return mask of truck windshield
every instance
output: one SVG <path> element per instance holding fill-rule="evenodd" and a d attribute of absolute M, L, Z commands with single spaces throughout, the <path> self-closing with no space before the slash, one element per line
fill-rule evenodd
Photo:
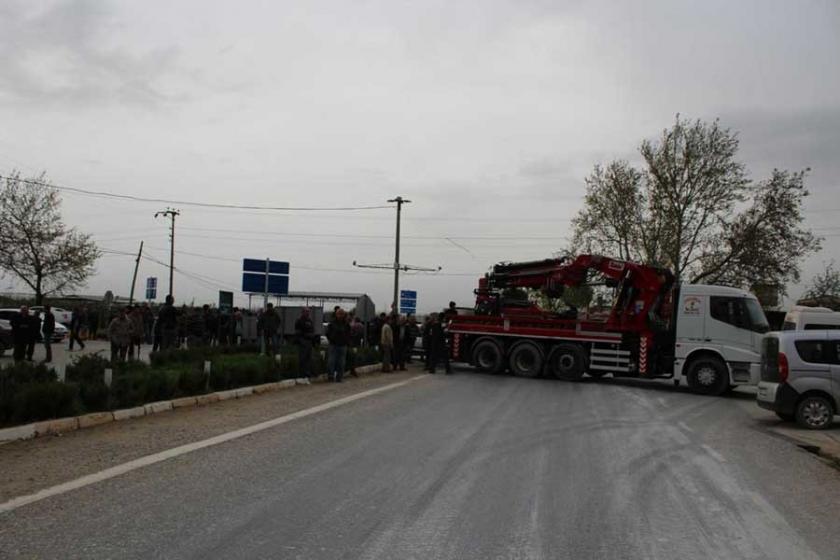
<path fill-rule="evenodd" d="M 769 324 L 761 307 L 757 300 L 747 298 L 744 302 L 746 306 L 750 322 L 751 328 L 754 332 L 765 333 L 770 330 Z"/>

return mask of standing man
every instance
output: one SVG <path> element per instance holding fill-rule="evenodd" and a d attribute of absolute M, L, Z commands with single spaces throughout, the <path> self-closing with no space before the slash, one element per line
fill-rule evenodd
<path fill-rule="evenodd" d="M 165 299 L 165 303 L 161 308 L 158 314 L 158 325 L 161 335 L 161 350 L 165 350 L 177 347 L 176 344 L 178 337 L 178 313 L 174 306 L 174 299 L 172 295 L 167 295 Z"/>
<path fill-rule="evenodd" d="M 350 367 L 350 374 L 356 377 L 358 377 L 356 370 L 357 354 L 363 343 L 365 331 L 365 328 L 359 317 L 355 317 L 351 325 L 351 336 L 350 353 L 348 359 Z"/>
<path fill-rule="evenodd" d="M 111 360 L 112 364 L 125 361 L 128 348 L 131 343 L 131 322 L 128 316 L 125 308 L 122 308 L 114 319 L 110 323 L 108 329 L 108 334 L 111 345 Z"/>
<path fill-rule="evenodd" d="M 278 353 L 278 332 L 280 328 L 280 317 L 272 303 L 268 303 L 262 317 L 262 332 L 265 344 L 266 355 L 273 356 Z"/>
<path fill-rule="evenodd" d="M 153 328 L 155 320 L 154 314 L 148 302 L 144 302 L 142 309 L 143 324 L 145 343 L 148 344 L 153 344 Z"/>
<path fill-rule="evenodd" d="M 39 313 L 37 312 L 34 314 L 29 313 L 28 319 L 31 324 L 31 333 L 26 348 L 26 359 L 31 362 L 33 359 L 35 348 L 38 338 L 41 333 L 41 321 Z"/>
<path fill-rule="evenodd" d="M 346 313 L 343 309 L 339 308 L 335 311 L 333 319 L 328 326 L 326 335 L 329 343 L 328 352 L 328 361 L 327 374 L 331 381 L 338 382 L 342 382 L 344 373 L 347 348 L 350 342 L 350 326 L 346 319 Z"/>
<path fill-rule="evenodd" d="M 11 318 L 10 322 L 12 330 L 13 352 L 13 358 L 15 362 L 21 362 L 26 358 L 28 347 L 37 337 L 37 329 L 34 328 L 34 324 L 30 315 L 28 306 L 22 305 L 19 313 Z"/>
<path fill-rule="evenodd" d="M 394 371 L 405 371 L 405 359 L 407 351 L 406 344 L 407 343 L 408 329 L 405 316 L 393 315 L 395 325 L 393 333 L 394 345 L 393 358 L 392 362 Z"/>
<path fill-rule="evenodd" d="M 81 350 L 83 350 L 85 346 L 80 337 L 80 331 L 85 326 L 87 317 L 83 306 L 77 306 L 73 311 L 70 326 L 70 334 L 69 351 L 73 351 L 74 342 L 78 343 Z"/>
<path fill-rule="evenodd" d="M 439 315 L 433 312 L 432 317 L 430 338 L 431 346 L 431 359 L 429 372 L 434 374 L 437 365 L 440 361 L 444 361 L 445 370 L 446 374 L 451 374 L 451 369 L 443 324 L 440 321 Z"/>
<path fill-rule="evenodd" d="M 42 331 L 44 348 L 45 348 L 45 358 L 44 363 L 48 363 L 52 362 L 52 352 L 51 347 L 52 337 L 55 331 L 55 318 L 51 311 L 51 306 L 45 303 L 43 312 L 44 312 Z"/>
<path fill-rule="evenodd" d="M 414 315 L 409 315 L 407 322 L 406 347 L 405 362 L 410 364 L 416 340 L 420 334 L 420 330 L 418 326 Z"/>
<path fill-rule="evenodd" d="M 380 344 L 382 352 L 382 372 L 388 373 L 392 371 L 391 365 L 394 347 L 393 332 L 390 324 L 391 322 L 391 316 L 386 316 L 383 321 L 381 329 Z"/>
<path fill-rule="evenodd" d="M 134 359 L 136 350 L 136 358 L 140 360 L 140 354 L 141 346 L 145 336 L 145 332 L 143 316 L 143 312 L 140 306 L 134 306 L 131 310 L 128 316 L 131 324 L 131 341 L 128 353 L 129 359 Z"/>
<path fill-rule="evenodd" d="M 300 316 L 295 323 L 295 331 L 298 348 L 299 376 L 308 378 L 312 376 L 311 369 L 312 349 L 314 333 L 314 325 L 311 319 L 309 308 L 303 308 Z"/>
<path fill-rule="evenodd" d="M 431 370 L 431 361 L 432 357 L 431 352 L 431 330 L 432 319 L 431 315 L 427 315 L 424 320 L 424 323 L 422 329 L 422 341 L 424 353 L 424 369 L 427 371 Z"/>

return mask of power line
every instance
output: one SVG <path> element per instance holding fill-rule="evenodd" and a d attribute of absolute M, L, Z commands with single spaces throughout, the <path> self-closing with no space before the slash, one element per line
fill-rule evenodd
<path fill-rule="evenodd" d="M 97 197 L 127 200 L 138 202 L 157 203 L 208 208 L 252 210 L 275 211 L 354 211 L 393 208 L 393 205 L 380 205 L 349 207 L 281 207 L 250 205 L 239 205 L 219 203 L 210 203 L 154 198 L 92 190 L 21 178 L 0 175 L 0 180 L 12 180 L 27 184 L 42 186 L 55 189 L 61 191 Z"/>

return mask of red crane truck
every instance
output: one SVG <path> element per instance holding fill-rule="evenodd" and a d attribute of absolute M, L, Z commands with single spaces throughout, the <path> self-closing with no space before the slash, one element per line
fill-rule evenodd
<path fill-rule="evenodd" d="M 735 385 L 758 384 L 761 341 L 769 326 L 757 299 L 750 292 L 722 286 L 676 285 L 671 270 L 594 255 L 580 255 L 573 259 L 569 257 L 495 265 L 492 271 L 479 280 L 474 311 L 450 317 L 449 326 L 451 359 L 473 364 L 480 370 L 497 374 L 509 368 L 514 375 L 526 377 L 548 375 L 567 380 L 578 380 L 586 374 L 597 378 L 609 373 L 616 377 L 664 378 L 687 382 L 692 389 L 705 394 L 721 394 Z M 600 315 L 581 316 L 575 311 L 556 313 L 544 310 L 529 300 L 505 297 L 517 288 L 538 289 L 550 297 L 561 296 L 565 287 L 586 285 L 595 282 L 613 288 L 613 302 L 609 311 Z"/>

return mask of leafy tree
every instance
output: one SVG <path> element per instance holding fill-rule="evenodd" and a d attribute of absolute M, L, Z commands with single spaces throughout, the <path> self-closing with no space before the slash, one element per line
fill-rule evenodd
<path fill-rule="evenodd" d="M 89 235 L 78 232 L 75 228 L 68 228 L 62 223 L 60 211 L 61 200 L 57 190 L 45 182 L 45 173 L 33 179 L 22 179 L 17 171 L 0 183 L 0 269 L 20 279 L 34 291 L 36 304 L 41 304 L 45 295 L 64 291 L 81 284 L 92 274 L 99 251 Z"/>
<path fill-rule="evenodd" d="M 813 279 L 803 295 L 803 301 L 807 300 L 816 303 L 815 304 L 835 308 L 840 300 L 840 270 L 837 269 L 834 260 L 826 264 L 822 272 L 817 274 Z"/>
<path fill-rule="evenodd" d="M 793 173 L 776 169 L 768 180 L 754 183 L 747 178 L 744 165 L 737 160 L 738 140 L 735 133 L 720 126 L 719 122 L 686 121 L 678 115 L 673 126 L 665 130 L 656 141 L 642 141 L 640 152 L 644 166 L 640 170 L 621 160 L 595 167 L 586 181 L 587 191 L 584 207 L 573 221 L 573 244 L 576 251 L 598 252 L 671 268 L 679 281 L 718 283 L 743 286 L 782 286 L 799 278 L 799 264 L 805 255 L 819 248 L 819 240 L 802 227 L 802 201 L 808 194 L 804 186 L 805 171 Z"/>

